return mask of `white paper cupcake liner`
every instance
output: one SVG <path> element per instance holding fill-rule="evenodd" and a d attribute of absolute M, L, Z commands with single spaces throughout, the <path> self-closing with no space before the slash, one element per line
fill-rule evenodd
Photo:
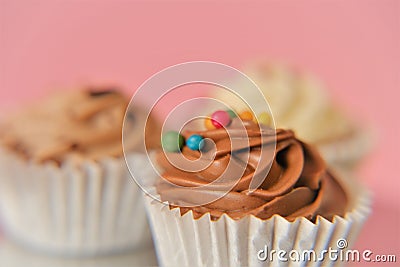
<path fill-rule="evenodd" d="M 70 256 L 82 256 L 116 252 L 150 245 L 151 239 L 143 204 L 142 192 L 130 177 L 129 173 L 123 158 L 115 159 L 110 158 L 97 162 L 86 161 L 79 166 L 69 163 L 64 164 L 60 167 L 53 164 L 45 164 L 39 165 L 22 160 L 18 156 L 0 149 L 0 211 L 1 223 L 8 237 L 24 245 L 34 249 Z M 133 160 L 142 155 L 131 155 L 129 160 Z"/>
<path fill-rule="evenodd" d="M 177 208 L 171 210 L 166 203 L 161 203 L 146 195 L 146 205 L 159 261 L 162 266 L 322 266 L 341 265 L 343 261 L 330 261 L 329 256 L 323 261 L 308 262 L 300 261 L 281 262 L 277 259 L 262 261 L 258 259 L 258 253 L 267 247 L 269 251 L 273 250 L 277 251 L 284 250 L 289 254 L 292 249 L 303 254 L 304 250 L 314 250 L 316 255 L 320 255 L 324 249 L 338 249 L 337 242 L 343 238 L 347 244 L 346 249 L 351 247 L 370 211 L 370 200 L 369 193 L 358 185 L 353 181 L 345 181 L 347 185 L 351 183 L 349 194 L 351 197 L 350 204 L 353 208 L 343 217 L 335 216 L 332 222 L 320 217 L 314 223 L 304 218 L 299 218 L 291 223 L 278 214 L 267 220 L 262 220 L 253 216 L 248 216 L 239 220 L 234 220 L 225 215 L 215 222 L 211 220 L 208 213 L 198 219 L 194 219 L 191 211 L 182 216 Z"/>

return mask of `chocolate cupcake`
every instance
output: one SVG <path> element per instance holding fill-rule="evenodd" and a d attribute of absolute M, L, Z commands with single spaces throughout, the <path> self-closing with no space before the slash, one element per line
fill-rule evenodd
<path fill-rule="evenodd" d="M 266 247 L 270 250 L 300 251 L 314 249 L 317 254 L 328 248 L 337 249 L 337 240 L 344 239 L 351 245 L 369 212 L 367 194 L 351 181 L 344 180 L 326 168 L 325 163 L 315 148 L 297 139 L 292 131 L 283 129 L 275 130 L 250 120 L 242 120 L 236 117 L 223 127 L 202 131 L 188 131 L 181 133 L 188 143 L 178 152 L 158 152 L 156 158 L 161 175 L 149 189 L 146 204 L 160 262 L 165 266 L 257 266 L 271 263 L 263 261 L 259 254 Z M 193 146 L 191 142 L 194 136 L 203 142 L 201 146 Z M 254 189 L 252 183 L 256 177 L 260 181 Z M 192 170 L 202 166 L 206 166 L 199 171 Z M 277 259 L 271 259 L 273 264 L 277 264 Z M 221 181 L 221 177 L 229 178 Z"/>
<path fill-rule="evenodd" d="M 7 235 L 21 243 L 36 249 L 67 255 L 89 255 L 119 251 L 150 243 L 151 239 L 148 230 L 140 190 L 130 178 L 123 155 L 122 142 L 122 125 L 129 99 L 114 89 L 105 88 L 86 88 L 82 90 L 60 93 L 25 109 L 4 121 L 0 128 L 0 216 Z M 127 115 L 126 126 L 132 128 L 131 138 L 125 142 L 132 151 L 141 152 L 136 149 L 143 140 L 143 129 L 135 129 L 135 123 L 139 120 L 146 120 L 148 116 L 138 109 Z M 159 127 L 155 119 L 149 118 L 147 126 L 153 131 L 146 138 L 148 148 L 157 148 L 159 141 Z M 138 157 L 140 154 L 131 153 L 127 159 Z"/>

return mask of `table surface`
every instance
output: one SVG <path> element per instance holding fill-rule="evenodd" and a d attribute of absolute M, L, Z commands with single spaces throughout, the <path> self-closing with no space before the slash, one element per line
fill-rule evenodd
<path fill-rule="evenodd" d="M 5 239 L 0 239 L 0 266 L 15 267 L 23 267 L 27 266 L 34 267 L 54 267 L 58 266 L 69 267 L 121 267 L 152 266 L 158 266 L 155 252 L 153 248 L 144 249 L 137 251 L 127 252 L 127 253 L 101 257 L 95 258 L 79 259 L 54 257 L 43 254 L 30 251 L 23 248 Z"/>

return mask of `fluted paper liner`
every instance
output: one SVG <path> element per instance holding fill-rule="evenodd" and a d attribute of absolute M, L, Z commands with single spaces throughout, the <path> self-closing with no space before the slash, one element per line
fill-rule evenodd
<path fill-rule="evenodd" d="M 323 249 L 337 249 L 337 240 L 346 239 L 348 245 L 345 249 L 351 247 L 370 211 L 370 198 L 368 192 L 355 183 L 354 179 L 342 181 L 349 195 L 351 208 L 343 217 L 335 216 L 332 222 L 319 216 L 314 223 L 305 218 L 299 218 L 291 222 L 278 215 L 266 220 L 262 220 L 252 215 L 236 221 L 225 214 L 216 221 L 212 221 L 208 213 L 195 220 L 191 211 L 181 216 L 178 208 L 170 209 L 166 202 L 162 203 L 146 195 L 146 205 L 159 261 L 162 266 L 278 266 L 282 264 L 290 266 L 321 266 L 342 265 L 340 261 L 330 262 L 328 256 L 324 262 L 312 262 L 292 261 L 285 263 L 279 262 L 275 256 L 274 261 L 260 261 L 257 256 L 258 252 L 266 246 L 269 250 L 284 250 L 288 252 L 295 250 L 299 252 L 313 249 L 318 257 Z"/>
<path fill-rule="evenodd" d="M 151 238 L 144 210 L 142 192 L 130 177 L 123 157 L 117 158 L 108 158 L 98 162 L 90 161 L 85 161 L 79 166 L 72 163 L 64 163 L 60 166 L 51 163 L 37 164 L 23 160 L 18 156 L 0 149 L 0 211 L 1 223 L 5 229 L 5 234 L 20 243 L 31 248 L 54 253 L 73 256 L 80 255 L 90 255 L 113 252 L 151 245 Z M 133 160 L 141 155 L 132 154 L 127 160 Z"/>

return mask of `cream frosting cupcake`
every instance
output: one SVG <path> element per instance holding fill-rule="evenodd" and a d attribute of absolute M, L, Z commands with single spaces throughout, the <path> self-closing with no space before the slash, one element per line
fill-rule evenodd
<path fill-rule="evenodd" d="M 9 237 L 32 248 L 67 255 L 92 255 L 102 253 L 108 253 L 150 244 L 151 240 L 148 230 L 140 190 L 131 179 L 123 157 L 122 144 L 122 125 L 129 99 L 114 89 L 107 87 L 98 87 L 56 94 L 11 116 L 0 125 L 0 212 L 1 220 Z M 131 127 L 131 138 L 125 142 L 126 148 L 141 153 L 136 149 L 143 140 L 143 129 L 135 129 L 136 122 L 148 119 L 147 115 L 138 109 L 128 114 L 125 127 Z M 149 149 L 158 147 L 159 139 L 159 124 L 150 116 L 147 126 L 151 131 L 146 132 L 146 144 Z M 132 153 L 125 160 L 130 160 L 140 155 Z"/>
<path fill-rule="evenodd" d="M 253 63 L 247 66 L 243 70 L 256 84 L 261 90 L 270 106 L 275 123 L 278 128 L 284 128 L 293 129 L 298 137 L 313 144 L 317 145 L 323 156 L 328 162 L 345 166 L 351 166 L 359 161 L 369 150 L 371 137 L 368 133 L 341 111 L 339 107 L 333 104 L 326 93 L 326 88 L 314 77 L 308 73 L 297 71 L 282 64 Z M 236 108 L 238 112 L 249 109 L 245 103 L 235 95 L 226 91 L 218 90 L 210 95 L 215 98 L 221 100 L 225 103 Z M 264 103 L 263 99 L 258 99 L 260 106 L 251 106 L 257 113 L 264 110 L 257 110 L 263 107 Z M 245 99 L 252 99 L 251 91 L 247 91 L 241 96 Z"/>
<path fill-rule="evenodd" d="M 154 176 L 153 185 L 148 187 L 147 207 L 154 237 L 157 253 L 162 266 L 278 266 L 282 263 L 277 259 L 263 259 L 259 253 L 265 248 L 277 251 L 282 250 L 289 254 L 292 249 L 301 254 L 304 250 L 314 250 L 318 258 L 326 249 L 347 249 L 338 240 L 344 240 L 350 247 L 356 238 L 361 226 L 368 216 L 369 208 L 368 194 L 359 186 L 327 169 L 324 161 L 314 147 L 297 139 L 292 131 L 283 129 L 275 130 L 250 120 L 233 117 L 225 128 L 181 132 L 187 144 L 180 151 L 172 152 L 159 151 L 155 157 L 161 176 Z M 323 260 L 316 260 L 308 265 L 336 264 L 327 257 Z M 261 182 L 256 189 L 250 190 L 250 184 L 255 177 L 262 177 Z M 269 153 L 271 149 L 275 151 L 269 160 L 261 156 Z M 226 180 L 234 184 L 230 190 L 226 191 Z M 291 264 L 304 265 L 306 261 L 300 260 Z M 143 177 L 155 175 L 153 171 L 149 170 Z M 207 142 L 200 146 L 198 142 L 193 145 L 194 140 Z M 207 166 L 200 171 L 192 171 L 200 166 Z M 211 140 L 215 146 L 209 146 Z M 217 194 L 217 199 L 210 201 Z"/>

